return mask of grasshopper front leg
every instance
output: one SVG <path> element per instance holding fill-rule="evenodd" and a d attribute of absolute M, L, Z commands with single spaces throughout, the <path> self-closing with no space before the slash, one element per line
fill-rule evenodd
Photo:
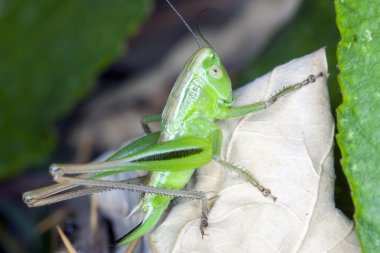
<path fill-rule="evenodd" d="M 306 79 L 301 82 L 285 87 L 281 90 L 272 96 L 267 100 L 243 106 L 237 107 L 227 108 L 220 113 L 217 117 L 219 119 L 223 119 L 241 117 L 245 116 L 252 113 L 264 110 L 275 103 L 280 98 L 301 88 L 311 83 L 315 82 L 319 78 L 324 76 L 322 72 L 316 75 L 311 75 Z"/>

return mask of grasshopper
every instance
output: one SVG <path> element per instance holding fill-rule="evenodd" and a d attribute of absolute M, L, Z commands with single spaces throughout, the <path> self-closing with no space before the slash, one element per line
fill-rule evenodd
<path fill-rule="evenodd" d="M 200 48 L 194 55 L 189 58 L 174 85 L 162 114 L 142 117 L 141 123 L 146 135 L 132 142 L 119 150 L 105 161 L 83 164 L 51 164 L 50 172 L 57 184 L 23 193 L 23 200 L 28 206 L 33 207 L 45 205 L 73 198 L 114 189 L 119 189 L 143 192 L 137 208 L 145 214 L 143 221 L 134 229 L 118 240 L 117 245 L 121 246 L 127 244 L 149 232 L 155 226 L 173 198 L 180 197 L 200 200 L 202 204 L 200 227 L 202 238 L 205 234 L 205 229 L 208 225 L 208 196 L 205 192 L 187 191 L 183 190 L 197 168 L 214 161 L 226 168 L 234 171 L 240 174 L 267 197 L 277 200 L 269 189 L 263 186 L 248 171 L 221 159 L 220 155 L 223 135 L 217 121 L 243 116 L 266 109 L 280 98 L 313 82 L 324 74 L 311 75 L 301 82 L 286 87 L 265 101 L 238 107 L 232 107 L 236 99 L 232 95 L 231 82 L 226 70 L 216 52 L 209 46 L 201 47 L 198 39 L 182 17 L 168 0 L 169 4 L 196 38 Z M 122 181 L 109 181 L 100 178 L 131 170 L 142 170 L 150 172 L 145 178 L 136 178 Z M 160 122 L 160 131 L 152 133 L 148 125 L 153 122 Z M 145 179 L 145 185 L 137 184 L 143 179 Z"/>

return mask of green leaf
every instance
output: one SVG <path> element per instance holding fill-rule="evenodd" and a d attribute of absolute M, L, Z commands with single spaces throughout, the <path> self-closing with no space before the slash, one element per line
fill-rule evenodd
<path fill-rule="evenodd" d="M 10 175 L 28 165 L 38 164 L 54 147 L 55 141 L 53 122 L 66 113 L 88 92 L 97 74 L 115 59 L 123 48 L 125 39 L 134 34 L 148 12 L 152 0 L 73 1 L 47 0 L 34 1 L 20 0 L 7 0 L 1 2 L 0 11 L 0 131 L 0 179 Z"/>
<path fill-rule="evenodd" d="M 343 154 L 342 164 L 350 185 L 356 210 L 355 215 L 356 227 L 362 247 L 364 252 L 379 252 L 380 246 L 380 193 L 379 189 L 380 179 L 380 122 L 379 118 L 380 112 L 380 45 L 379 41 L 380 35 L 380 5 L 368 0 L 341 0 L 335 2 L 337 14 L 337 22 L 342 38 L 338 48 L 338 61 L 340 70 L 339 81 L 342 91 L 343 103 L 338 109 L 338 143 Z"/>

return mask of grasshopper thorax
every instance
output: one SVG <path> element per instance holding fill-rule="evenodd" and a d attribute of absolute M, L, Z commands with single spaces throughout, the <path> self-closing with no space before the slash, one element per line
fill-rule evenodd
<path fill-rule="evenodd" d="M 225 69 L 216 53 L 210 48 L 206 47 L 198 50 L 187 62 L 184 69 L 178 78 L 172 90 L 165 108 L 162 115 L 161 130 L 162 130 L 161 141 L 167 140 L 183 136 L 196 136 L 204 138 L 210 135 L 214 127 L 214 121 L 222 111 L 233 104 L 231 82 Z M 202 129 L 198 128 L 202 125 Z"/>

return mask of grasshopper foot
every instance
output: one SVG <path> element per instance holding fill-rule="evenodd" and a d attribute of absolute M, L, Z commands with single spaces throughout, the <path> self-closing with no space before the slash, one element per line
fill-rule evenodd
<path fill-rule="evenodd" d="M 206 209 L 204 210 L 202 210 L 201 221 L 200 225 L 200 229 L 202 237 L 203 240 L 205 235 L 207 236 L 209 235 L 204 232 L 205 228 L 209 227 L 208 226 L 208 216 L 207 218 L 208 210 Z"/>
<path fill-rule="evenodd" d="M 275 195 L 272 195 L 270 190 L 260 185 L 259 185 L 256 187 L 260 190 L 258 191 L 261 191 L 264 197 L 270 197 L 273 201 L 274 203 L 277 199 L 277 197 L 273 196 Z"/>

